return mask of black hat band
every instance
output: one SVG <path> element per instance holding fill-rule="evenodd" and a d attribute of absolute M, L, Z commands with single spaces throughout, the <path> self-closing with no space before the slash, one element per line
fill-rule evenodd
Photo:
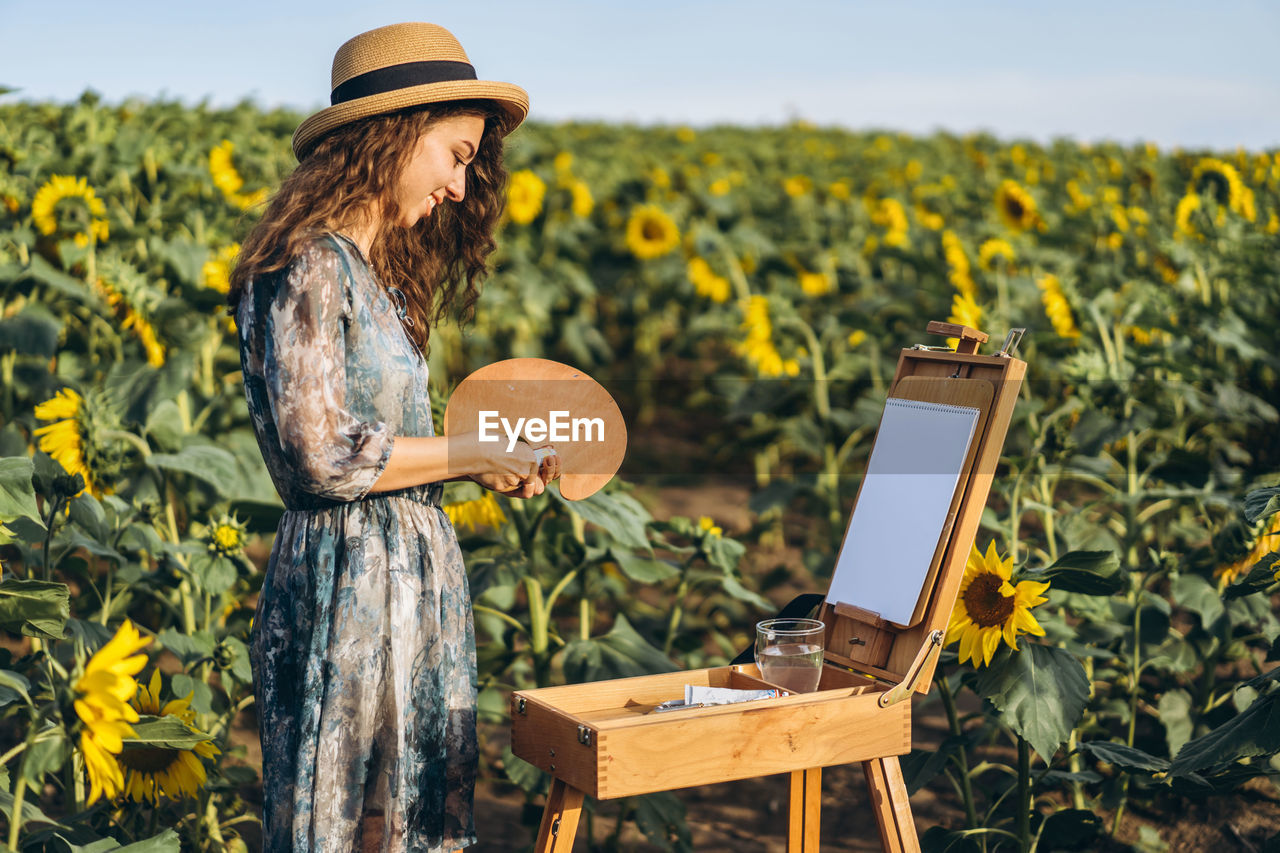
<path fill-rule="evenodd" d="M 404 63 L 373 70 L 348 79 L 331 92 L 331 106 L 359 98 L 425 84 L 478 79 L 474 67 L 466 62 L 443 60 Z"/>

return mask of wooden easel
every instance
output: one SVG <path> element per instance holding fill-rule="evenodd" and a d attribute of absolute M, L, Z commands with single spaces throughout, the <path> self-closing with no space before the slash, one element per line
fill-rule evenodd
<path fill-rule="evenodd" d="M 902 351 L 889 397 L 977 407 L 980 415 L 947 522 L 910 625 L 899 627 L 852 603 L 823 603 L 819 616 L 827 626 L 822 680 L 817 691 L 755 702 L 650 715 L 649 711 L 687 682 L 734 687 L 768 687 L 752 664 L 523 691 L 512 695 L 513 752 L 554 777 L 534 850 L 538 853 L 570 853 L 585 794 L 606 799 L 785 772 L 790 774 L 788 853 L 817 853 L 819 846 L 822 766 L 861 762 L 885 852 L 906 853 L 920 850 L 898 756 L 910 751 L 910 696 L 929 689 L 943 638 L 998 462 L 1026 366 L 1012 355 L 1014 332 L 994 357 L 976 354 L 988 335 L 968 327 L 932 321 L 927 332 L 959 339 L 956 349 L 919 346 Z"/>

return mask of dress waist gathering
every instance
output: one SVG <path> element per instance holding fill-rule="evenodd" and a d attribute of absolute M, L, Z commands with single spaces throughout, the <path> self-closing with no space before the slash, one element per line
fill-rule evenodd
<path fill-rule="evenodd" d="M 354 503 L 368 503 L 393 498 L 401 498 L 429 506 L 440 507 L 444 488 L 443 482 L 434 482 L 391 491 L 370 493 L 353 501 L 330 500 L 313 494 L 303 494 L 295 496 L 286 505 L 286 511 L 312 511 L 338 508 Z"/>

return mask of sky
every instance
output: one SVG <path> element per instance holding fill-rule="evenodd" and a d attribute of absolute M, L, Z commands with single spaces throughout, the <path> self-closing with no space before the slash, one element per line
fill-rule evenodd
<path fill-rule="evenodd" d="M 481 78 L 517 83 L 530 93 L 532 119 L 598 119 L 653 124 L 776 124 L 799 118 L 826 125 L 918 133 L 988 131 L 1004 139 L 1154 142 L 1163 147 L 1259 150 L 1280 147 L 1280 3 L 1269 0 L 1135 2 L 1084 0 L 1057 2 L 860 2 L 831 0 L 586 2 L 582 0 L 453 0 L 449 2 L 296 0 L 222 0 L 218 4 L 148 0 L 39 2 L 0 0 L 6 37 L 0 60 L 0 85 L 21 90 L 0 99 L 69 101 L 90 87 L 112 103 L 134 94 L 227 106 L 248 98 L 263 106 L 313 110 L 327 103 L 330 65 L 338 45 L 359 32 L 398 21 L 423 20 L 444 25 L 459 38 Z"/>

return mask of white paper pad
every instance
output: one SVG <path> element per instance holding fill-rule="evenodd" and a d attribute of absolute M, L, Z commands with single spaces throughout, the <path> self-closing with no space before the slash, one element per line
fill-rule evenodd
<path fill-rule="evenodd" d="M 903 626 L 909 625 L 941 536 L 949 531 L 949 512 L 970 445 L 980 409 L 891 398 L 886 406 L 858 498 L 844 539 L 827 596 L 827 602 L 854 605 L 876 613 L 889 622 Z"/>

